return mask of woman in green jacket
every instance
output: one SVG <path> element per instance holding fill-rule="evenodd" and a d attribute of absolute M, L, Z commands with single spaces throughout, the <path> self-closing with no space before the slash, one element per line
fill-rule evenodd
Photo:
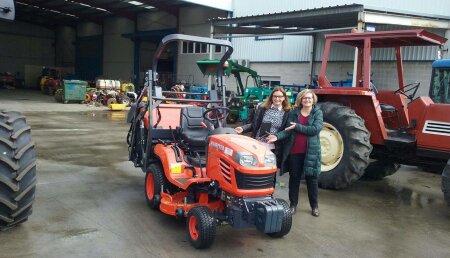
<path fill-rule="evenodd" d="M 290 175 L 289 182 L 289 195 L 291 211 L 295 213 L 298 204 L 300 181 L 304 173 L 305 176 L 309 200 L 313 216 L 319 216 L 318 201 L 318 177 L 320 172 L 321 162 L 321 154 L 320 137 L 319 135 L 323 125 L 323 115 L 321 110 L 315 106 L 317 102 L 317 97 L 312 90 L 307 89 L 302 91 L 297 95 L 296 104 L 297 108 L 291 111 L 288 118 L 288 125 L 284 130 L 268 137 L 269 142 L 281 141 L 283 145 L 281 166 L 280 173 L 281 175 L 288 171 Z"/>

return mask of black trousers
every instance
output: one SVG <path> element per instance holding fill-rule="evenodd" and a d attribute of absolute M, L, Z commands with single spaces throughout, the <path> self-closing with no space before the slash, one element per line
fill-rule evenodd
<path fill-rule="evenodd" d="M 288 158 L 289 174 L 290 175 L 289 182 L 289 193 L 290 205 L 295 207 L 298 205 L 300 181 L 303 176 L 304 171 L 303 167 L 304 167 L 305 154 L 290 154 Z M 305 176 L 309 201 L 310 205 L 312 209 L 318 208 L 318 176 Z"/>

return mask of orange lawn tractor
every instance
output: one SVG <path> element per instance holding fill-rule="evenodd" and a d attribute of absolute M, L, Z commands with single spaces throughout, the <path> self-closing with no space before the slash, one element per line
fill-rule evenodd
<path fill-rule="evenodd" d="M 228 224 L 235 228 L 255 227 L 260 231 L 272 237 L 281 237 L 289 233 L 292 223 L 292 215 L 286 201 L 274 198 L 274 179 L 277 169 L 275 155 L 261 143 L 249 137 L 235 134 L 234 129 L 225 127 L 229 109 L 218 104 L 225 102 L 219 99 L 226 94 L 222 81 L 223 64 L 233 52 L 229 41 L 178 34 L 165 36 L 157 50 L 153 63 L 153 69 L 148 72 L 147 84 L 142 91 L 136 104 L 132 106 L 128 115 L 128 121 L 131 125 L 127 138 L 129 149 L 129 159 L 145 173 L 145 196 L 149 206 L 166 214 L 180 218 L 186 218 L 187 235 L 192 245 L 197 249 L 207 248 L 213 243 L 216 232 L 216 226 L 222 223 Z M 161 87 L 157 86 L 156 73 L 158 58 L 166 46 L 173 42 L 192 42 L 222 46 L 228 48 L 217 67 L 216 85 L 218 90 L 211 91 L 210 100 L 163 98 Z M 193 102 L 201 103 L 205 106 L 195 106 Z"/>

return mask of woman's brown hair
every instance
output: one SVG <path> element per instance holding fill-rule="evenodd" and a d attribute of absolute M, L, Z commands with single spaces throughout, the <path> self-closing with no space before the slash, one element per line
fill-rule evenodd
<path fill-rule="evenodd" d="M 281 87 L 275 87 L 272 91 L 270 95 L 266 100 L 261 106 L 267 109 L 270 109 L 273 103 L 273 97 L 274 93 L 278 91 L 282 93 L 284 97 L 283 101 L 282 102 L 282 107 L 285 112 L 286 110 L 286 112 L 291 110 L 291 106 L 290 105 L 289 100 L 284 89 Z"/>
<path fill-rule="evenodd" d="M 313 90 L 309 89 L 305 89 L 298 93 L 295 103 L 295 105 L 298 107 L 302 107 L 301 103 L 302 101 L 302 99 L 306 94 L 311 93 L 313 98 L 313 105 L 316 105 L 318 101 L 318 97 L 317 96 L 314 92 Z"/>

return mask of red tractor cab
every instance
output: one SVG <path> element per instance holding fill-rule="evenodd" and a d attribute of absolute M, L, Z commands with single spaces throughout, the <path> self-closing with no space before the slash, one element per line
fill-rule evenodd
<path fill-rule="evenodd" d="M 127 140 L 129 147 L 129 159 L 145 173 L 145 196 L 149 206 L 166 214 L 186 219 L 186 228 L 190 242 L 196 248 L 207 248 L 214 242 L 217 225 L 225 222 L 235 228 L 255 227 L 262 232 L 274 237 L 281 237 L 289 233 L 292 222 L 292 214 L 286 201 L 273 198 L 274 179 L 277 169 L 275 155 L 261 143 L 249 137 L 235 134 L 234 129 L 225 127 L 229 109 L 224 106 L 225 88 L 222 82 L 223 65 L 233 52 L 230 41 L 176 34 L 165 37 L 158 48 L 153 61 L 153 69 L 147 73 L 147 84 L 139 97 L 136 105 L 132 106 L 128 119 L 131 125 Z M 217 90 L 212 90 L 208 100 L 183 98 L 171 98 L 162 96 L 163 91 L 158 86 L 156 70 L 159 56 L 167 46 L 171 42 L 195 42 L 201 44 L 218 45 L 227 49 L 215 70 Z M 201 103 L 199 107 L 192 103 Z"/>
<path fill-rule="evenodd" d="M 442 171 L 450 158 L 450 104 L 433 103 L 429 96 L 415 96 L 420 83 L 406 83 L 403 72 L 402 47 L 411 46 L 442 46 L 447 39 L 424 30 L 402 30 L 396 31 L 332 34 L 325 36 L 325 46 L 319 78 L 318 89 L 315 91 L 319 98 L 319 104 L 324 114 L 324 128 L 321 133 L 322 151 L 322 172 L 318 181 L 322 187 L 335 189 L 344 188 L 356 181 L 366 172 L 367 176 L 380 178 L 392 174 L 399 168 L 399 164 L 412 165 L 434 170 Z M 326 74 L 331 45 L 336 43 L 355 47 L 357 55 L 356 79 L 354 87 L 333 87 L 327 78 Z M 396 57 L 398 85 L 396 90 L 377 90 L 371 82 L 372 48 L 391 48 Z"/>

